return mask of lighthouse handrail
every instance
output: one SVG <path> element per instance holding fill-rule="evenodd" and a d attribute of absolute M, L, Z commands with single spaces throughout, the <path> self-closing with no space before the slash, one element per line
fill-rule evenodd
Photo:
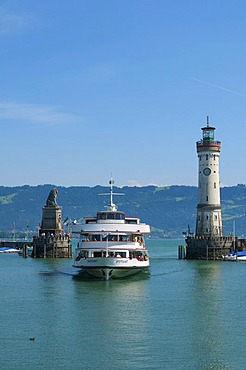
<path fill-rule="evenodd" d="M 220 146 L 221 144 L 221 142 L 219 141 L 210 141 L 212 142 L 208 141 L 201 140 L 196 142 L 197 146 L 212 146 L 210 145 L 216 146 Z"/>

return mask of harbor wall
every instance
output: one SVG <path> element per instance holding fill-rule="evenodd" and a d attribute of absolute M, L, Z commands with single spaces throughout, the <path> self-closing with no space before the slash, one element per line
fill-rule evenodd
<path fill-rule="evenodd" d="M 45 237 L 47 236 L 34 237 L 32 242 L 33 246 L 33 251 L 31 257 L 36 258 L 71 258 L 72 256 L 72 244 L 71 239 L 69 234 L 64 234 L 66 235 L 50 236 Z"/>
<path fill-rule="evenodd" d="M 187 237 L 186 240 L 187 245 L 186 250 L 186 259 L 196 259 L 217 260 L 222 259 L 222 255 L 232 252 L 234 250 L 239 251 L 246 250 L 246 239 L 237 237 L 230 236 L 224 237 L 214 237 L 196 236 L 194 237 Z"/>

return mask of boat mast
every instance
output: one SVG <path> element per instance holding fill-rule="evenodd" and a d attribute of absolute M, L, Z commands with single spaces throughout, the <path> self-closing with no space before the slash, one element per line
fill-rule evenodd
<path fill-rule="evenodd" d="M 98 195 L 110 195 L 110 205 L 108 206 L 106 206 L 108 211 L 111 211 L 116 212 L 118 208 L 113 202 L 113 195 L 126 195 L 123 193 L 114 193 L 113 190 L 114 181 L 112 177 L 112 174 L 109 181 L 110 187 L 110 193 L 102 193 Z"/>
<path fill-rule="evenodd" d="M 114 181 L 112 177 L 112 175 L 109 182 L 110 186 L 110 206 L 111 210 L 114 210 L 114 207 L 116 211 L 117 209 L 117 208 L 115 204 L 113 202 L 113 187 Z"/>

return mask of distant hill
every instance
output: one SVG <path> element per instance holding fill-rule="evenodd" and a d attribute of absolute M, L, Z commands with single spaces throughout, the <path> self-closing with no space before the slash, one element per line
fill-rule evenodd
<path fill-rule="evenodd" d="M 25 231 L 28 225 L 29 230 L 37 230 L 38 223 L 42 220 L 42 208 L 45 204 L 50 191 L 55 186 L 58 190 L 58 195 L 57 202 L 62 207 L 64 220 L 66 217 L 75 218 L 78 220 L 87 215 L 94 215 L 97 211 L 102 210 L 109 202 L 109 196 L 99 194 L 109 192 L 109 188 L 100 186 L 90 187 L 63 187 L 46 184 L 48 185 L 11 187 L 0 186 L 0 230 L 5 231 L 12 231 L 14 222 L 17 230 Z M 132 187 L 114 188 L 114 192 L 124 193 L 126 196 L 115 196 L 114 201 L 118 206 L 120 210 L 124 211 L 127 215 L 140 217 L 141 221 L 151 224 L 153 236 L 162 237 L 181 237 L 183 231 L 186 231 L 189 224 L 193 233 L 194 231 L 196 216 L 197 194 L 197 188 L 193 186 L 172 186 L 164 187 L 147 186 L 143 187 Z M 224 232 L 225 235 L 233 231 L 233 221 L 235 221 L 237 235 L 246 235 L 246 220 L 245 216 L 246 204 L 246 185 L 241 184 L 231 187 L 225 187 L 221 189 L 221 194 L 222 212 Z"/>

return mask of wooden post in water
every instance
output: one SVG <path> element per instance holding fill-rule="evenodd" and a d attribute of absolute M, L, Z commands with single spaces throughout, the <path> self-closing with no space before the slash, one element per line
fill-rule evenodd
<path fill-rule="evenodd" d="M 23 247 L 23 257 L 26 258 L 27 258 L 28 254 L 28 246 L 25 244 Z"/>
<path fill-rule="evenodd" d="M 178 248 L 178 259 L 185 259 L 185 246 L 181 245 L 179 245 Z"/>

